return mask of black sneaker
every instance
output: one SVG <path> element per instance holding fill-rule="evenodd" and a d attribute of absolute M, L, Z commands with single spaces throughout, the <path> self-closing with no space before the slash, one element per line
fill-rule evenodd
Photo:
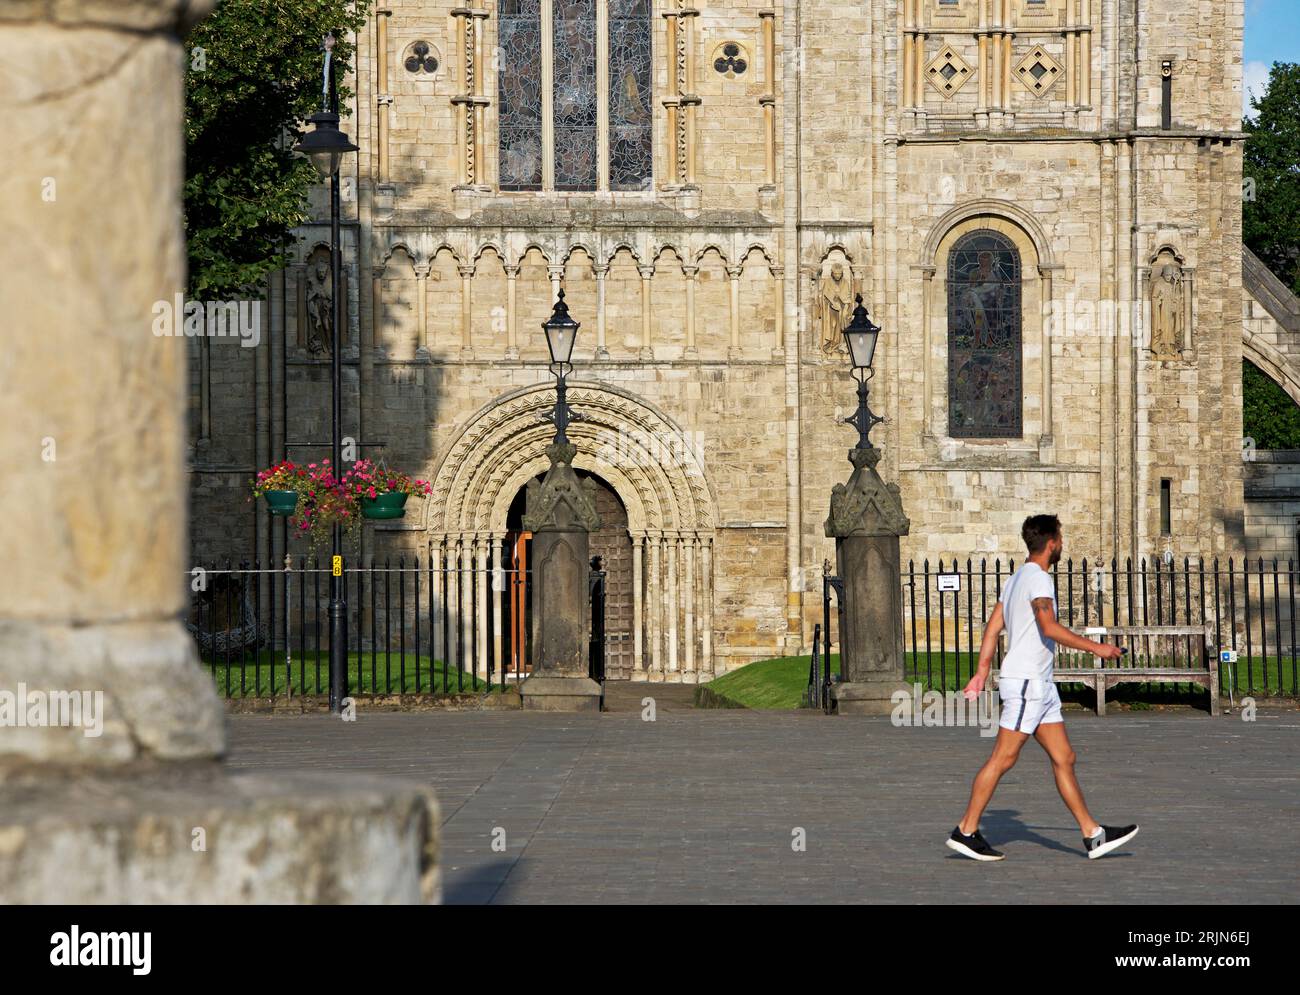
<path fill-rule="evenodd" d="M 962 834 L 958 825 L 953 831 L 946 843 L 949 848 L 964 856 L 981 861 L 996 861 L 1004 859 L 1005 855 L 993 849 L 982 836 L 978 830 L 969 836 Z"/>
<path fill-rule="evenodd" d="M 1083 842 L 1088 853 L 1089 859 L 1095 859 L 1108 853 L 1130 840 L 1138 833 L 1139 828 L 1136 824 L 1121 827 L 1101 826 L 1102 832 L 1091 838 L 1085 838 Z"/>

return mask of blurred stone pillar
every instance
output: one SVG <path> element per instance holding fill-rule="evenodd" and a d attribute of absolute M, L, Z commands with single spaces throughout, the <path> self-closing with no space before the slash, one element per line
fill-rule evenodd
<path fill-rule="evenodd" d="M 223 749 L 223 713 L 209 677 L 197 665 L 194 645 L 181 620 L 188 610 L 186 426 L 187 345 L 177 298 L 186 288 L 186 266 L 180 207 L 183 175 L 181 54 L 175 31 L 205 14 L 212 3 L 177 0 L 128 0 L 117 3 L 0 6 L 0 84 L 11 141 L 0 179 L 6 235 L 0 242 L 0 307 L 9 327 L 0 361 L 0 446 L 7 468 L 0 478 L 0 510 L 10 542 L 0 581 L 0 688 L 103 689 L 104 734 L 94 739 L 66 727 L 0 727 L 0 755 L 46 762 L 118 763 L 145 755 L 170 760 L 217 756 Z"/>
<path fill-rule="evenodd" d="M 182 331 L 186 274 L 182 222 L 182 52 L 177 36 L 211 9 L 212 0 L 67 0 L 0 4 L 0 93 L 4 94 L 9 143 L 0 180 L 5 236 L 0 242 L 0 309 L 8 329 L 0 356 L 0 515 L 8 542 L 0 594 L 0 904 L 416 902 L 437 899 L 437 809 L 431 792 L 415 784 L 397 790 L 356 775 L 232 775 L 214 760 L 224 749 L 224 711 L 182 620 L 188 611 L 186 424 L 187 342 Z"/>

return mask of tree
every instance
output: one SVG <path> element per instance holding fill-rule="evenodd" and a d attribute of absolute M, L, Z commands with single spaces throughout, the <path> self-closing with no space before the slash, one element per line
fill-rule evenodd
<path fill-rule="evenodd" d="M 1247 183 L 1243 214 L 1243 240 L 1277 276 L 1300 295 L 1300 63 L 1275 63 L 1271 67 L 1267 92 L 1262 98 L 1252 98 L 1252 105 L 1257 112 L 1255 120 L 1246 119 L 1242 124 L 1249 137 L 1244 150 L 1244 171 Z M 1251 197 L 1250 180 L 1254 188 Z"/>
<path fill-rule="evenodd" d="M 307 159 L 290 151 L 302 133 L 304 119 L 322 107 L 323 35 L 333 31 L 335 75 L 342 82 L 355 51 L 349 37 L 364 26 L 371 0 L 226 0 L 187 38 L 185 224 L 188 248 L 190 296 L 202 299 L 228 299 L 255 295 L 266 274 L 284 265 L 293 229 L 308 219 L 308 192 L 318 177 Z M 349 91 L 339 85 L 340 111 L 344 114 Z"/>
<path fill-rule="evenodd" d="M 1253 440 L 1257 449 L 1300 449 L 1300 408 L 1278 384 L 1248 361 L 1243 360 L 1243 435 Z"/>

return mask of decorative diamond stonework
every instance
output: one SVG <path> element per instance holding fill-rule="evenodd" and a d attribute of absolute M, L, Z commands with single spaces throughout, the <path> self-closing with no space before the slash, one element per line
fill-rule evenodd
<path fill-rule="evenodd" d="M 926 78 L 946 99 L 956 93 L 974 73 L 973 68 L 958 54 L 950 47 L 945 46 L 929 64 L 926 70 Z"/>
<path fill-rule="evenodd" d="M 1016 77 L 1033 93 L 1040 96 L 1048 91 L 1058 79 L 1064 76 L 1064 71 L 1060 64 L 1041 47 L 1035 47 L 1019 64 L 1016 70 Z"/>

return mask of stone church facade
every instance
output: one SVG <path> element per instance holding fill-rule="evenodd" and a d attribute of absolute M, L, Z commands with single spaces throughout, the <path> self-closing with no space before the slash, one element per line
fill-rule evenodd
<path fill-rule="evenodd" d="M 400 522 L 366 527 L 363 556 L 429 558 L 468 575 L 484 596 L 491 567 L 514 562 L 522 489 L 545 469 L 553 388 L 541 327 L 560 288 L 581 325 L 569 400 L 586 417 L 570 428 L 578 469 L 598 479 L 604 527 L 592 543 L 610 567 L 611 671 L 617 676 L 702 682 L 752 660 L 805 650 L 821 610 L 821 564 L 834 550 L 823 532 L 832 485 L 847 478 L 854 391 L 838 334 L 858 293 L 882 329 L 871 396 L 884 479 L 897 482 L 912 525 L 903 558 L 1020 556 L 1019 523 L 1031 511 L 1059 512 L 1073 556 L 1234 554 L 1244 542 L 1241 442 L 1241 1 L 1232 0 L 868 0 L 864 3 L 658 0 L 379 0 L 357 47 L 354 105 L 343 126 L 361 149 L 344 167 L 345 430 L 364 454 L 433 481 L 435 493 Z M 282 558 L 284 532 L 245 497 L 254 467 L 328 455 L 327 216 L 323 194 L 287 268 L 270 279 L 257 350 L 196 341 L 192 361 L 194 556 Z"/>

